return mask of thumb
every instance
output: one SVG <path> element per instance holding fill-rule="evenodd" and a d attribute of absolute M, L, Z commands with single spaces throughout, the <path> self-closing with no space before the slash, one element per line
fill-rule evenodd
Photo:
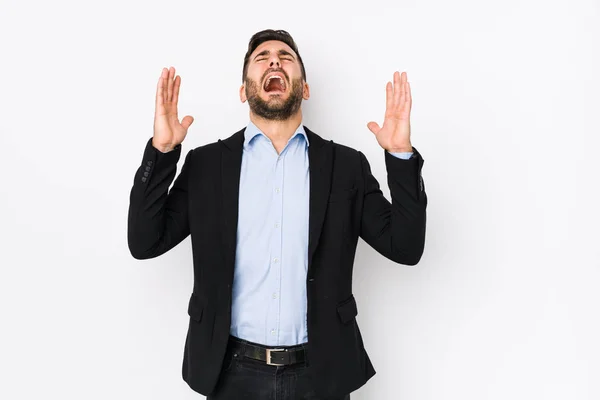
<path fill-rule="evenodd" d="M 370 131 L 376 135 L 377 135 L 381 128 L 380 129 L 379 125 L 375 122 L 372 121 L 368 123 L 367 126 Z"/>
<path fill-rule="evenodd" d="M 193 117 L 188 115 L 189 116 L 184 117 L 181 123 L 182 127 L 187 130 L 192 123 L 193 123 L 194 119 Z"/>

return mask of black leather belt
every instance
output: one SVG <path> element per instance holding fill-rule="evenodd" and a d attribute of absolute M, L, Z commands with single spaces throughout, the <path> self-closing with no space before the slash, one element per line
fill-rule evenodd
<path fill-rule="evenodd" d="M 245 357 L 264 362 L 268 365 L 278 366 L 291 365 L 304 362 L 306 359 L 306 349 L 301 345 L 278 348 L 271 348 L 251 343 L 250 343 L 230 335 L 230 346 L 235 353 Z"/>

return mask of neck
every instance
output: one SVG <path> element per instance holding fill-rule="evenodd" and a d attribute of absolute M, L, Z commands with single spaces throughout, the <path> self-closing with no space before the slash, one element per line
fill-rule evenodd
<path fill-rule="evenodd" d="M 302 121 L 302 112 L 301 109 L 287 120 L 278 121 L 280 120 L 267 120 L 258 116 L 251 111 L 250 112 L 250 121 L 255 125 L 274 143 L 287 143 L 300 125 Z"/>

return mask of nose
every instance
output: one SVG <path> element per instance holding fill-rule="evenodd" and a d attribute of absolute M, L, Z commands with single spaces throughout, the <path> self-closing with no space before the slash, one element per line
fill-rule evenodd
<path fill-rule="evenodd" d="M 274 67 L 275 66 L 280 67 L 280 62 L 279 58 L 277 54 L 272 54 L 270 58 L 270 67 Z"/>

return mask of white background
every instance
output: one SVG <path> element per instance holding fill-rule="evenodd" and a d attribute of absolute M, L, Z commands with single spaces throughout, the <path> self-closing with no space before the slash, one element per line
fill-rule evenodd
<path fill-rule="evenodd" d="M 143 2 L 2 1 L 0 11 L 1 250 L 0 255 L 0 399 L 198 399 L 180 377 L 187 321 L 187 303 L 193 285 L 190 238 L 157 260 L 137 261 L 128 253 L 126 233 L 129 192 L 147 140 L 152 136 L 155 88 L 162 67 L 175 66 L 182 79 L 180 114 L 196 117 L 182 151 L 227 137 L 248 123 L 248 107 L 238 99 L 243 57 L 251 34 L 266 28 L 286 29 L 294 36 L 305 63 L 312 96 L 303 106 L 306 125 L 324 137 L 363 151 L 388 196 L 383 152 L 366 126 L 371 119 L 381 123 L 385 107 L 385 85 L 395 70 L 407 71 L 413 94 L 412 141 L 425 159 L 423 174 L 429 199 L 425 255 L 416 267 L 397 266 L 360 241 L 355 265 L 354 288 L 359 310 L 358 320 L 377 375 L 352 395 L 353 400 L 370 399 L 444 400 L 519 399 L 600 399 L 600 241 L 599 180 L 600 4 L 596 1 L 409 1 L 352 3 L 298 2 Z"/>

